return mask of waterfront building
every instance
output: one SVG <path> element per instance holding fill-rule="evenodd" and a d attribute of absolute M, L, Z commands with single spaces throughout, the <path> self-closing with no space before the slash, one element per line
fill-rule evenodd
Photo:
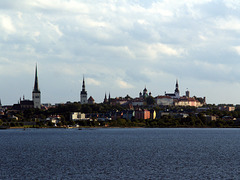
<path fill-rule="evenodd" d="M 34 88 L 32 92 L 32 99 L 34 106 L 34 108 L 41 108 L 41 93 L 39 89 L 38 81 L 37 66 L 36 64 L 35 75 L 35 77 Z"/>
<path fill-rule="evenodd" d="M 75 121 L 81 120 L 85 120 L 86 118 L 84 113 L 78 112 L 72 112 L 70 115 L 70 120 Z"/>
<path fill-rule="evenodd" d="M 85 89 L 85 81 L 83 76 L 82 90 L 80 94 L 80 103 L 83 104 L 87 104 L 88 102 L 87 95 L 87 91 Z"/>

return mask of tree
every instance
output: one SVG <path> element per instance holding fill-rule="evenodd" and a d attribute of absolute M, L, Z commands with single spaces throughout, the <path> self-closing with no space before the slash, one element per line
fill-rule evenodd
<path fill-rule="evenodd" d="M 146 99 L 147 105 L 154 105 L 155 104 L 155 100 L 152 96 L 148 96 Z"/>

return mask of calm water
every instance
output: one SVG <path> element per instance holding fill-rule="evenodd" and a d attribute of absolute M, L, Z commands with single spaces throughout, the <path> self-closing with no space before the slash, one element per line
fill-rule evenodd
<path fill-rule="evenodd" d="M 89 129 L 82 130 L 72 129 L 28 129 L 25 131 L 21 129 L 11 130 L 0 130 L 0 179 L 240 179 L 240 129 L 141 129 L 97 129 L 93 130 Z"/>

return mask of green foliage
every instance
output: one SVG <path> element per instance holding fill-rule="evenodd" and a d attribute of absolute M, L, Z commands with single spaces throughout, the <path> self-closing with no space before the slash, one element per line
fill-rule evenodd
<path fill-rule="evenodd" d="M 155 103 L 155 101 L 153 97 L 152 96 L 148 96 L 146 99 L 147 105 L 154 105 Z"/>
<path fill-rule="evenodd" d="M 92 121 L 88 120 L 80 121 L 70 121 L 70 112 L 95 113 L 102 114 L 112 112 L 119 112 L 124 111 L 127 107 L 116 105 L 115 106 L 107 104 L 86 104 L 82 105 L 78 103 L 71 103 L 59 105 L 55 107 L 51 108 L 47 110 L 33 109 L 27 109 L 21 112 L 12 112 L 11 116 L 12 115 L 17 116 L 18 120 L 9 119 L 7 115 L 2 117 L 0 121 L 0 125 L 4 124 L 8 124 L 12 127 L 18 127 L 23 126 L 23 122 L 30 121 L 36 122 L 36 127 L 42 127 L 46 126 L 50 127 L 55 125 L 49 122 L 46 124 L 45 119 L 51 115 L 60 115 L 61 121 L 56 126 L 63 127 L 69 125 L 73 125 L 77 124 L 84 127 L 102 127 L 106 126 L 115 127 L 240 127 L 240 122 L 238 121 L 227 120 L 227 121 L 222 120 L 224 116 L 229 116 L 235 118 L 240 118 L 240 109 L 235 109 L 237 110 L 231 112 L 219 110 L 217 106 L 213 105 L 207 105 L 208 108 L 209 109 L 199 113 L 195 107 L 186 107 L 164 106 L 160 107 L 155 105 L 154 108 L 149 107 L 155 103 L 153 97 L 150 96 L 146 98 L 146 101 L 149 106 L 146 106 L 149 110 L 154 109 L 157 112 L 170 112 L 171 115 L 161 117 L 158 119 L 151 120 L 135 119 L 133 116 L 132 120 L 128 120 L 120 118 L 116 120 L 108 121 L 103 121 L 99 122 L 94 120 Z M 216 121 L 211 121 L 206 118 L 206 115 L 212 115 L 218 117 Z M 184 118 L 179 115 L 182 113 L 188 114 L 190 116 Z"/>

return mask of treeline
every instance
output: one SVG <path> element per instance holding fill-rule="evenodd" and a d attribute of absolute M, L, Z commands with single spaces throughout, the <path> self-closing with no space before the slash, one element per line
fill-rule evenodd
<path fill-rule="evenodd" d="M 90 105 L 88 104 L 82 105 L 78 103 L 69 103 L 67 104 L 62 104 L 52 107 L 47 110 L 33 109 L 28 109 L 21 111 L 11 111 L 6 110 L 4 115 L 1 116 L 0 121 L 0 125 L 7 125 L 12 127 L 23 126 L 25 122 L 34 122 L 34 127 L 53 126 L 53 123 L 49 122 L 44 122 L 48 117 L 54 115 L 58 115 L 61 117 L 61 121 L 56 125 L 59 126 L 73 125 L 77 124 L 81 126 L 96 127 L 163 127 L 239 127 L 240 113 L 239 109 L 231 112 L 219 110 L 217 106 L 213 105 L 206 105 L 207 110 L 203 112 L 199 112 L 195 107 L 176 107 L 172 106 L 166 107 L 153 107 L 149 106 L 143 107 L 150 110 L 153 109 L 157 112 L 165 112 L 170 115 L 161 116 L 156 119 L 149 119 L 145 120 L 132 118 L 131 120 L 127 120 L 122 118 L 118 118 L 117 120 L 103 121 L 96 121 L 96 119 L 80 121 L 71 121 L 70 116 L 71 112 L 81 112 L 86 114 L 91 113 L 109 113 L 120 112 L 128 109 L 128 106 L 122 106 L 118 105 L 114 106 L 107 104 L 96 104 Z M 210 120 L 206 118 L 206 114 L 207 115 L 217 116 L 217 120 Z M 181 114 L 182 112 L 189 115 L 186 117 L 179 117 L 172 114 Z M 236 120 L 223 120 L 225 116 L 229 116 Z M 12 118 L 12 116 L 18 117 L 16 119 Z"/>
<path fill-rule="evenodd" d="M 160 128 L 170 128 L 183 127 L 204 128 L 210 127 L 213 128 L 220 128 L 227 127 L 225 128 L 236 127 L 240 127 L 240 123 L 238 121 L 228 120 L 230 121 L 225 121 L 220 119 L 215 121 L 207 121 L 204 117 L 200 115 L 201 117 L 193 115 L 188 116 L 190 117 L 182 118 L 174 118 L 170 116 L 165 116 L 161 118 L 157 119 L 137 120 L 133 119 L 132 121 L 123 119 L 112 120 L 111 122 L 107 122 L 106 124 L 111 127 L 139 127 Z"/>

